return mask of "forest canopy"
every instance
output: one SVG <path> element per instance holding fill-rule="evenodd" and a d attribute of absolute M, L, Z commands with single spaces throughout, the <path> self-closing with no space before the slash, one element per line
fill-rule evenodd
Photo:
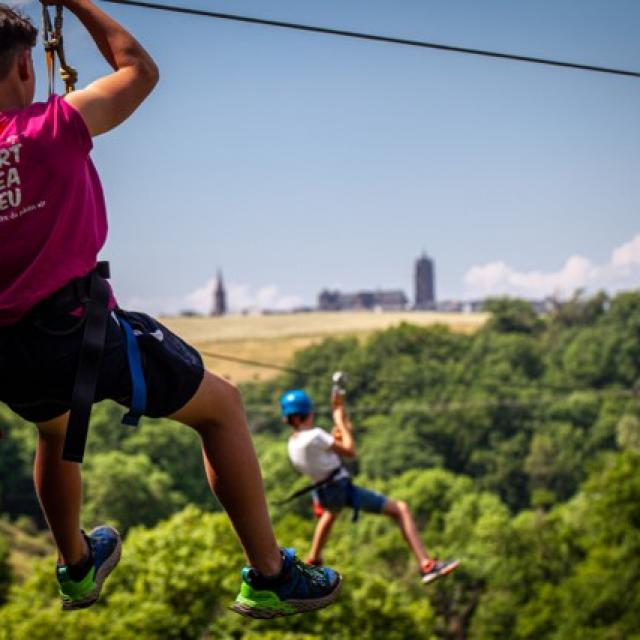
<path fill-rule="evenodd" d="M 62 616 L 57 599 L 52 556 L 29 552 L 28 542 L 44 527 L 31 482 L 31 464 L 35 443 L 34 428 L 0 405 L 0 512 L 0 640 L 35 640 L 56 635 L 71 640 L 100 635 L 104 639 L 308 638 L 587 639 L 640 637 L 640 323 L 640 292 L 615 295 L 576 296 L 544 317 L 536 315 L 528 302 L 503 298 L 490 301 L 491 321 L 474 335 L 455 333 L 443 326 L 424 328 L 404 324 L 363 339 L 334 338 L 296 352 L 288 371 L 268 382 L 248 384 L 242 389 L 280 542 L 306 553 L 314 525 L 308 497 L 284 506 L 275 503 L 307 482 L 291 468 L 286 451 L 287 428 L 278 415 L 277 397 L 288 388 L 306 388 L 316 403 L 318 425 L 330 428 L 329 397 L 333 370 L 350 374 L 347 401 L 358 443 L 356 481 L 411 504 L 428 549 L 437 555 L 461 559 L 462 565 L 450 578 L 424 588 L 397 529 L 384 519 L 364 515 L 355 526 L 346 515 L 339 520 L 324 559 L 345 575 L 345 591 L 338 604 L 316 614 L 267 623 L 246 621 L 225 610 L 237 590 L 243 557 L 227 520 L 206 486 L 196 433 L 166 420 L 145 419 L 137 430 L 119 426 L 122 408 L 105 402 L 94 409 L 84 472 L 85 482 L 84 527 L 108 521 L 127 535 L 122 563 L 108 583 L 103 600 L 90 610 Z"/>

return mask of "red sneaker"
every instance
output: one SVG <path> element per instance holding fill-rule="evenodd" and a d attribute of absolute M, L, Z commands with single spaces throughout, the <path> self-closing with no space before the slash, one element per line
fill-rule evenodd
<path fill-rule="evenodd" d="M 459 566 L 460 562 L 456 560 L 450 561 L 446 560 L 442 561 L 438 560 L 430 560 L 424 564 L 421 570 L 421 579 L 423 584 L 428 584 L 452 572 Z"/>

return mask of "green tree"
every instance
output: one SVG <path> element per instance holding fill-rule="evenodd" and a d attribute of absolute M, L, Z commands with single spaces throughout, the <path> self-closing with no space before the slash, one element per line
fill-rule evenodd
<path fill-rule="evenodd" d="M 122 444 L 122 451 L 131 454 L 144 454 L 157 469 L 165 473 L 171 479 L 171 490 L 178 493 L 191 503 L 205 509 L 220 508 L 217 500 L 213 497 L 205 476 L 201 448 L 201 441 L 195 431 L 181 424 L 167 420 L 144 419 L 141 423 Z"/>
<path fill-rule="evenodd" d="M 568 505 L 559 507 L 559 513 L 565 518 L 571 533 L 570 544 L 577 548 L 573 562 L 562 571 L 554 575 L 551 582 L 541 586 L 529 603 L 521 611 L 516 629 L 518 638 L 541 638 L 541 631 L 554 640 L 568 640 L 572 638 L 633 638 L 640 627 L 640 595 L 636 586 L 640 572 L 640 477 L 637 471 L 640 455 L 633 452 L 624 452 L 604 459 L 600 467 L 595 469 L 585 484 L 581 493 Z"/>
<path fill-rule="evenodd" d="M 4 405 L 0 405 L 0 428 L 4 434 L 0 441 L 0 510 L 14 517 L 21 515 L 27 515 L 42 522 L 40 511 L 33 487 L 32 474 L 31 470 L 36 438 L 35 428 L 20 419 Z"/>
<path fill-rule="evenodd" d="M 590 297 L 585 297 L 583 290 L 578 290 L 574 294 L 568 301 L 561 303 L 557 303 L 549 318 L 550 324 L 552 330 L 561 330 L 573 327 L 589 326 L 594 324 L 605 315 L 610 301 L 609 297 L 605 292 L 601 291 Z"/>
<path fill-rule="evenodd" d="M 601 387 L 616 381 L 615 368 L 615 357 L 616 343 L 618 339 L 614 332 L 605 327 L 587 327 L 580 331 L 570 343 L 565 351 L 563 359 L 564 370 L 571 380 L 578 386 L 586 386 Z"/>
<path fill-rule="evenodd" d="M 87 461 L 87 471 L 85 480 L 86 492 L 86 506 L 83 514 L 87 523 L 96 524 L 107 521 L 125 532 L 134 525 L 151 526 L 169 515 L 185 502 L 184 497 L 173 490 L 171 478 L 164 472 L 154 468 L 148 457 L 143 454 L 130 455 L 119 451 L 113 451 L 108 453 L 100 453 Z"/>
<path fill-rule="evenodd" d="M 538 333 L 542 328 L 542 323 L 536 314 L 531 304 L 523 300 L 504 297 L 488 299 L 483 306 L 483 310 L 493 314 L 487 326 L 488 329 L 503 333 Z"/>
<path fill-rule="evenodd" d="M 573 495 L 584 475 L 584 441 L 582 431 L 566 423 L 546 422 L 535 434 L 531 442 L 530 452 L 525 462 L 525 469 L 529 473 L 533 490 L 544 489 L 560 500 L 565 500 Z"/>
<path fill-rule="evenodd" d="M 404 411 L 400 407 L 400 411 L 395 411 L 385 416 L 378 415 L 364 420 L 362 426 L 367 432 L 361 436 L 362 445 L 359 449 L 358 458 L 361 470 L 366 476 L 374 478 L 390 478 L 408 469 L 422 469 L 442 465 L 444 459 L 435 448 L 436 443 L 423 438 L 421 431 L 422 423 L 428 420 L 424 413 Z"/>
<path fill-rule="evenodd" d="M 238 568 L 243 564 L 240 550 L 225 517 L 219 514 L 205 514 L 191 507 L 150 531 L 133 530 L 126 540 L 126 550 L 118 568 L 110 578 L 101 601 L 91 609 L 75 613 L 72 626 L 60 610 L 51 570 L 53 559 L 43 563 L 1 612 L 4 624 L 0 628 L 0 640 L 41 640 L 56 635 L 67 640 L 79 640 L 97 636 L 110 640 L 135 637 L 147 640 L 195 640 L 201 637 L 210 621 L 221 614 L 238 584 Z"/>
<path fill-rule="evenodd" d="M 13 579 L 11 567 L 9 560 L 9 546 L 5 537 L 0 532 L 0 608 L 5 601 Z"/>
<path fill-rule="evenodd" d="M 625 414 L 620 420 L 617 425 L 617 439 L 618 443 L 621 448 L 628 449 L 637 453 L 640 453 L 640 417 L 632 414 Z"/>

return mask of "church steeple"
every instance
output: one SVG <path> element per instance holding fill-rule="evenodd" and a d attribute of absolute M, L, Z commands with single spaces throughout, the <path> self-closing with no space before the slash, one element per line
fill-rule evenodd
<path fill-rule="evenodd" d="M 226 291 L 223 280 L 222 271 L 218 269 L 216 281 L 213 294 L 213 305 L 211 313 L 212 316 L 221 316 L 225 315 L 227 311 L 226 296 Z"/>

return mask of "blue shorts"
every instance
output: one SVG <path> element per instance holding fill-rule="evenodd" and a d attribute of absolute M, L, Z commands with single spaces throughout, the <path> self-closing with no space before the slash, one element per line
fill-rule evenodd
<path fill-rule="evenodd" d="M 314 499 L 325 509 L 331 512 L 336 513 L 346 506 L 353 507 L 353 500 L 357 501 L 360 510 L 364 512 L 379 514 L 383 512 L 384 507 L 387 501 L 387 497 L 381 493 L 353 485 L 351 492 L 349 486 L 352 481 L 348 478 L 343 478 L 313 492 Z"/>

